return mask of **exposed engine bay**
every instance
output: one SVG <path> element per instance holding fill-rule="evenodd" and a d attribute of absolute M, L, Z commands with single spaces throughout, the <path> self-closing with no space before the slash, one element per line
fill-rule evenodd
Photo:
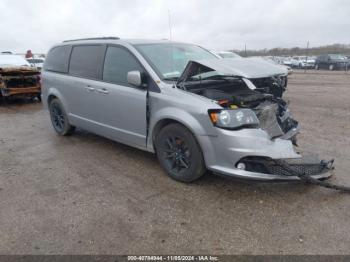
<path fill-rule="evenodd" d="M 296 135 L 298 132 L 298 122 L 292 118 L 286 102 L 281 98 L 282 92 L 279 90 L 284 90 L 287 80 L 280 79 L 275 81 L 275 77 L 270 77 L 270 81 L 258 79 L 252 81 L 243 77 L 219 75 L 212 69 L 197 63 L 190 65 L 187 69 L 186 80 L 179 83 L 178 87 L 190 92 L 203 96 L 216 101 L 221 106 L 226 109 L 235 109 L 239 108 L 252 109 L 255 113 L 260 123 L 259 127 L 266 131 L 272 139 L 277 138 L 290 139 L 296 145 Z M 259 88 L 253 83 L 260 83 Z M 280 91 L 275 92 L 276 88 Z"/>

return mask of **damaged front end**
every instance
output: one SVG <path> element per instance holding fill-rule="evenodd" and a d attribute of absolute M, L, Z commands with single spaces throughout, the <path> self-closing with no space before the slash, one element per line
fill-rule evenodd
<path fill-rule="evenodd" d="M 222 108 L 209 110 L 208 114 L 214 126 L 218 127 L 220 135 L 213 144 L 217 155 L 222 155 L 221 159 L 216 159 L 221 164 L 214 164 L 211 169 L 220 173 L 248 178 L 265 180 L 278 179 L 285 180 L 298 179 L 299 175 L 307 174 L 316 178 L 325 178 L 331 175 L 326 173 L 333 168 L 333 162 L 328 162 L 323 160 L 304 158 L 294 151 L 293 145 L 297 145 L 296 137 L 299 131 L 299 124 L 292 116 L 287 104 L 281 97 L 269 92 L 275 88 L 276 81 L 266 88 L 257 88 L 252 80 L 247 78 L 242 72 L 238 73 L 226 66 L 218 65 L 216 61 L 210 68 L 210 62 L 190 61 L 178 82 L 177 87 L 189 92 L 214 100 Z"/>
<path fill-rule="evenodd" d="M 26 67 L 4 67 L 0 69 L 0 96 L 4 97 L 21 96 L 37 97 L 40 99 L 41 90 L 40 77 L 40 71 L 34 68 Z"/>

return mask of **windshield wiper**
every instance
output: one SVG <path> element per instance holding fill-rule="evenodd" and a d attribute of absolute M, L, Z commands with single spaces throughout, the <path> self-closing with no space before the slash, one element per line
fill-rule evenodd
<path fill-rule="evenodd" d="M 170 81 L 177 81 L 179 77 L 165 77 L 167 78 L 163 78 L 163 80 Z"/>

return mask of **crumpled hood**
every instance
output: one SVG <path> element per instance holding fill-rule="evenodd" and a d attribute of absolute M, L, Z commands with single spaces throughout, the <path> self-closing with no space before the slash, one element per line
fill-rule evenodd
<path fill-rule="evenodd" d="M 187 78 L 187 74 L 191 71 L 189 67 L 194 64 L 199 64 L 218 72 L 218 74 L 223 75 L 234 76 L 238 76 L 250 79 L 258 78 L 269 77 L 277 75 L 287 75 L 288 73 L 287 69 L 283 66 L 271 64 L 263 59 L 259 58 L 235 58 L 231 59 L 213 59 L 195 60 L 189 61 L 189 62 L 179 79 L 179 83 L 183 81 Z"/>

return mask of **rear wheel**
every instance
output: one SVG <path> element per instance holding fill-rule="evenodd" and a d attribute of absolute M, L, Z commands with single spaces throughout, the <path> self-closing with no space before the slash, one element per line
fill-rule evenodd
<path fill-rule="evenodd" d="M 52 124 L 55 130 L 59 135 L 66 136 L 70 135 L 74 132 L 75 128 L 75 127 L 69 124 L 67 115 L 65 111 L 61 102 L 56 98 L 55 98 L 50 101 L 49 106 L 50 115 Z"/>
<path fill-rule="evenodd" d="M 206 170 L 202 152 L 194 136 L 190 131 L 180 124 L 175 123 L 166 126 L 160 131 L 156 138 L 155 144 L 158 160 L 169 176 L 174 179 L 183 182 L 191 182 L 199 178 L 205 174 Z"/>

